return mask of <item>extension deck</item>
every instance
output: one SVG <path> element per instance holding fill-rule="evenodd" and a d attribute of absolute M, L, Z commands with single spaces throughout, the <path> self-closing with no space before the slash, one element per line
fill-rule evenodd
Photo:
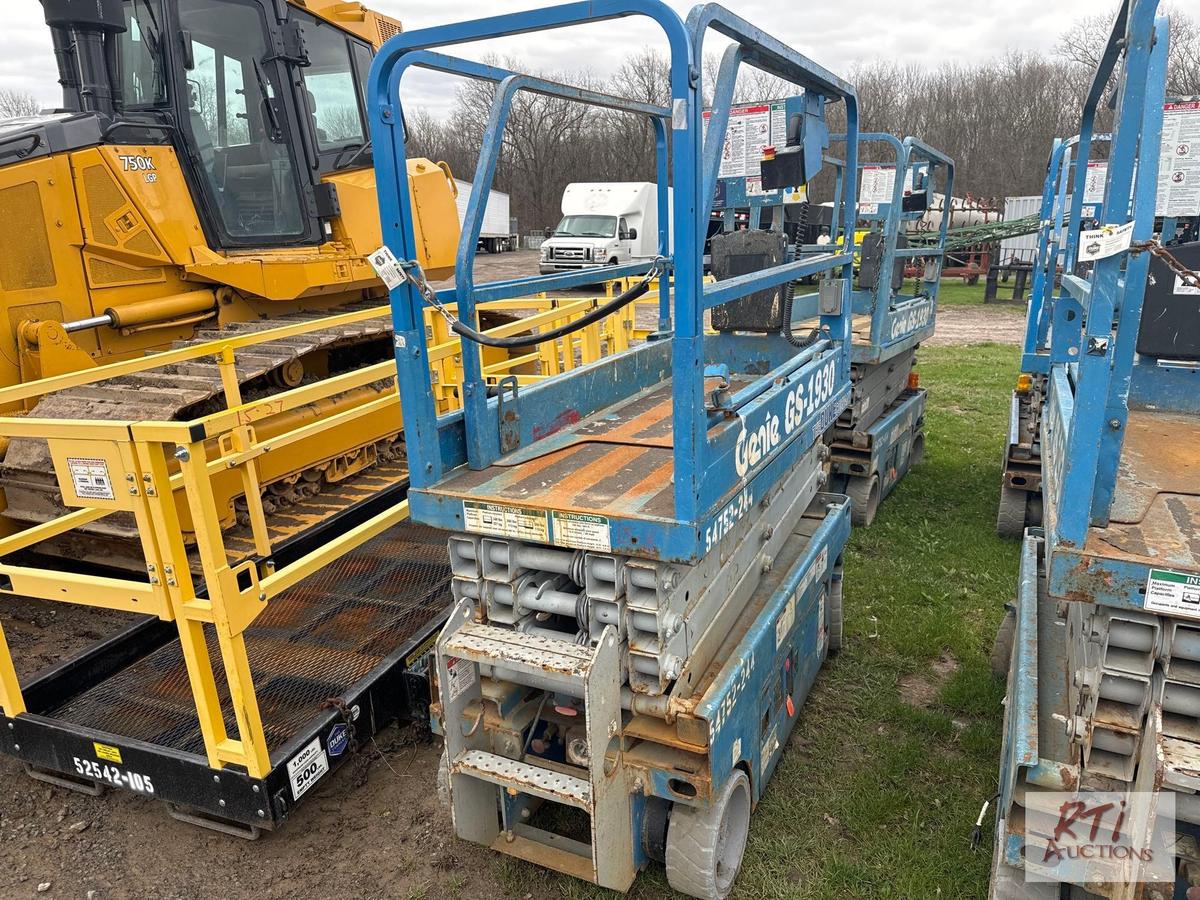
<path fill-rule="evenodd" d="M 176 627 L 149 616 L 23 684 L 30 712 L 4 721 L 0 750 L 23 761 L 32 776 L 96 794 L 109 785 L 166 801 L 179 818 L 247 837 L 280 826 L 311 787 L 349 758 L 356 745 L 397 719 L 426 720 L 429 694 L 425 657 L 448 611 L 450 575 L 442 533 L 407 522 L 376 537 L 335 564 L 310 576 L 269 604 L 244 635 L 270 756 L 271 772 L 256 780 L 236 766 L 217 770 L 209 766 Z M 226 726 L 232 728 L 233 714 L 223 677 L 217 679 Z M 281 548 L 280 556 L 304 552 L 299 546 Z M 220 658 L 215 636 L 209 640 L 209 653 Z M 305 538 L 306 546 L 322 540 L 316 534 Z"/>

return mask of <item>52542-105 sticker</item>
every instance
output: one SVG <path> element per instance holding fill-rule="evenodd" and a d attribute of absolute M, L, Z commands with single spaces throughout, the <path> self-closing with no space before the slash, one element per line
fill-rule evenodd
<path fill-rule="evenodd" d="M 107 762 L 74 757 L 73 762 L 77 775 L 90 780 L 128 789 L 140 793 L 153 796 L 156 792 L 150 775 L 130 771 Z"/>

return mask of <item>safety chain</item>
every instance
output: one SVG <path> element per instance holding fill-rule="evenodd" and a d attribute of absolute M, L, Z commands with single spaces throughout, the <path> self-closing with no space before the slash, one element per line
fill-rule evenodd
<path fill-rule="evenodd" d="M 352 711 L 341 698 L 332 697 L 325 700 L 321 705 L 321 709 L 333 709 L 339 714 L 346 729 L 348 741 L 348 749 L 352 755 L 358 751 L 359 745 L 354 721 L 355 717 Z"/>
<path fill-rule="evenodd" d="M 1191 288 L 1200 289 L 1200 274 L 1186 267 L 1157 240 L 1152 239 L 1131 244 L 1131 249 L 1134 253 L 1146 251 L 1159 258 L 1180 278 L 1183 285 Z"/>

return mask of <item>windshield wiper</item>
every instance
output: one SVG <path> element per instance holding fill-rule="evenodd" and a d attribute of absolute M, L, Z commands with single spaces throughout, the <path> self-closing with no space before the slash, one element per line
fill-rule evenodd
<path fill-rule="evenodd" d="M 268 120 L 272 130 L 271 141 L 275 143 L 282 143 L 282 130 L 271 98 L 269 86 L 261 66 L 256 57 L 252 61 L 257 83 Z"/>
<path fill-rule="evenodd" d="M 352 167 L 357 162 L 367 154 L 372 152 L 372 142 L 369 138 L 365 143 L 354 142 L 346 145 L 342 148 L 335 160 L 332 167 L 335 171 Z M 342 158 L 346 153 L 353 151 L 352 155 L 347 159 L 344 162 Z"/>

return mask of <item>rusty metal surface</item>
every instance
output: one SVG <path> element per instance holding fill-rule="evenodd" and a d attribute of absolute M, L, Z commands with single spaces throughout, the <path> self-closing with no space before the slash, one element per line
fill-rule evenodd
<path fill-rule="evenodd" d="M 671 383 L 669 379 L 623 403 L 603 409 L 530 448 L 505 457 L 486 469 L 456 473 L 438 486 L 439 493 L 478 501 L 580 511 L 602 515 L 671 518 L 675 511 L 672 491 L 673 455 Z M 734 376 L 728 390 L 736 391 L 752 380 Z M 706 392 L 716 388 L 718 379 L 706 379 Z"/>
<path fill-rule="evenodd" d="M 852 334 L 852 344 L 856 346 L 869 346 L 871 342 L 871 332 L 872 320 L 870 315 L 862 314 L 853 316 L 851 328 Z M 813 318 L 793 325 L 793 331 L 798 334 L 802 334 L 811 329 L 818 327 L 820 323 L 820 318 Z"/>
<path fill-rule="evenodd" d="M 275 599 L 244 634 L 269 750 L 278 751 L 333 698 L 365 676 L 446 608 L 450 600 L 444 533 L 407 523 L 380 536 Z M 178 639 L 46 714 L 67 724 L 95 729 L 203 756 L 204 745 Z M 207 628 L 227 728 L 236 733 L 215 635 Z"/>
<path fill-rule="evenodd" d="M 1200 421 L 1191 416 L 1130 410 L 1108 527 L 1089 529 L 1085 553 L 1184 569 L 1200 569 Z"/>

